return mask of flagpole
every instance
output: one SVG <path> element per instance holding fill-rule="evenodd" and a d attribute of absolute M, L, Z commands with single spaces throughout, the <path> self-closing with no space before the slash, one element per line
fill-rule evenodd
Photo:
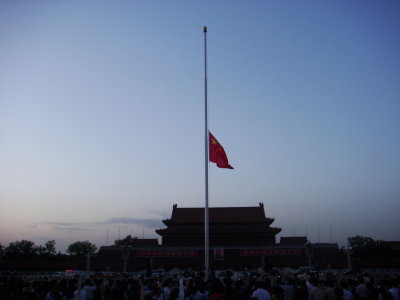
<path fill-rule="evenodd" d="M 208 183 L 209 159 L 209 141 L 208 118 L 208 114 L 207 91 L 207 28 L 205 25 L 203 29 L 204 35 L 204 67 L 205 73 L 204 71 L 205 78 L 204 76 L 205 99 L 205 209 L 204 213 L 205 217 L 205 248 L 204 252 L 205 262 L 205 280 L 208 280 L 209 272 L 209 209 L 208 205 L 209 199 Z"/>

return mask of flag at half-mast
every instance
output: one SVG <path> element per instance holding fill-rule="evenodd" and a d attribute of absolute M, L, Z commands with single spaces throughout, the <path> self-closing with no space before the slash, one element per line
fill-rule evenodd
<path fill-rule="evenodd" d="M 232 169 L 234 168 L 229 164 L 227 156 L 224 149 L 214 136 L 209 132 L 209 160 L 212 162 L 216 163 L 217 167 L 221 168 L 225 168 Z"/>

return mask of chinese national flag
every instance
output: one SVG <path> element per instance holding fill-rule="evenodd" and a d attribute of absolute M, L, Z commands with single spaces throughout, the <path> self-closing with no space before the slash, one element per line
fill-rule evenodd
<path fill-rule="evenodd" d="M 233 167 L 229 164 L 228 159 L 223 147 L 220 144 L 210 132 L 209 133 L 209 160 L 212 162 L 216 163 L 218 168 L 224 168 L 233 169 Z"/>

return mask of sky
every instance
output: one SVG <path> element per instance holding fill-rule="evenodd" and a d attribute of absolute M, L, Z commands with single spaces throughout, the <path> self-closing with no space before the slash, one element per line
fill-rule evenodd
<path fill-rule="evenodd" d="M 55 240 L 57 249 L 63 252 L 72 242 L 88 240 L 99 247 L 130 234 L 138 237 L 159 238 L 154 230 L 165 227 L 161 220 L 170 218 L 173 204 L 183 207 L 204 207 L 205 198 L 204 123 L 204 39 L 203 26 L 207 26 L 209 129 L 224 147 L 234 171 L 209 165 L 210 207 L 255 206 L 264 203 L 266 216 L 274 218 L 273 226 L 283 228 L 276 241 L 282 236 L 307 236 L 311 242 L 335 242 L 345 246 L 347 237 L 361 235 L 380 240 L 400 240 L 400 1 L 146 1 L 23 1 L 1 0 L 0 5 L 0 244 L 6 246 L 11 242 L 26 239 L 42 245 L 49 240 Z"/>

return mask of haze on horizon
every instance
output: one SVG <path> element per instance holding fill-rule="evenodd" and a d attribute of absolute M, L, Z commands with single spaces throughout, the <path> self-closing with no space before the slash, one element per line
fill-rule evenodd
<path fill-rule="evenodd" d="M 343 246 L 349 236 L 361 235 L 384 240 L 400 240 L 400 34 L 400 3 L 393 1 L 301 1 L 223 1 L 216 3 L 212 1 L 18 1 L 4 0 L 0 5 L 0 245 L 27 238 L 39 245 L 54 239 L 58 250 L 64 251 L 72 242 L 87 240 L 100 246 L 111 243 L 120 236 L 157 237 L 154 229 L 163 228 L 162 219 L 170 218 L 173 204 L 183 207 L 204 207 L 204 112 L 203 25 L 208 26 L 208 75 L 209 129 L 225 148 L 233 170 L 219 169 L 210 164 L 210 206 L 256 206 L 263 201 L 267 217 L 275 218 L 274 226 L 283 228 L 278 236 L 307 235 L 311 242 L 337 242 Z"/>

